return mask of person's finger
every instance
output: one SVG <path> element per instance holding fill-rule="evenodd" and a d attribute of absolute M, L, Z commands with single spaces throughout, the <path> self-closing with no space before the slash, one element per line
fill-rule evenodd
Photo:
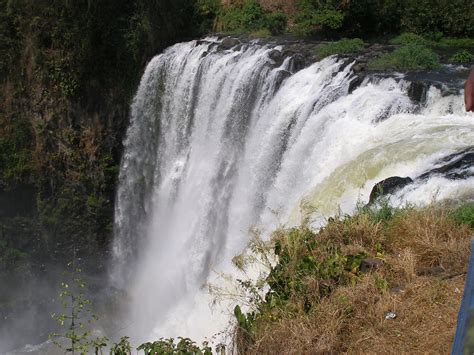
<path fill-rule="evenodd" d="M 470 80 L 468 80 L 465 85 L 465 104 L 466 110 L 467 112 L 472 111 L 473 111 L 474 107 L 473 107 L 474 102 L 473 98 L 474 94 L 474 82 Z"/>

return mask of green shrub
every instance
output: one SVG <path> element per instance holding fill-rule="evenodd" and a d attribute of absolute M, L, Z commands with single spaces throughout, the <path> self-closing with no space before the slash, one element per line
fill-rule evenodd
<path fill-rule="evenodd" d="M 197 14 L 199 18 L 198 22 L 200 26 L 200 33 L 205 33 L 209 31 L 214 29 L 216 19 L 219 15 L 222 10 L 221 6 L 221 2 L 218 0 L 197 0 L 195 4 Z"/>
<path fill-rule="evenodd" d="M 414 33 L 404 33 L 400 35 L 391 40 L 390 43 L 394 44 L 403 45 L 414 44 L 425 45 L 429 44 L 427 40 L 421 36 Z"/>
<path fill-rule="evenodd" d="M 175 339 L 171 338 L 167 339 L 161 339 L 157 341 L 145 343 L 139 346 L 136 350 L 143 350 L 145 354 L 182 354 L 205 355 L 212 355 L 212 348 L 208 346 L 206 342 L 203 343 L 202 347 L 198 346 L 195 342 L 188 338 L 177 337 L 179 341 L 175 344 Z M 123 355 L 121 354 L 115 353 L 115 355 Z M 129 353 L 124 353 L 125 355 Z M 216 350 L 217 353 L 217 347 Z"/>
<path fill-rule="evenodd" d="M 258 29 L 260 30 L 253 31 L 249 33 L 249 36 L 255 38 L 267 38 L 272 36 L 272 33 L 267 29 Z"/>
<path fill-rule="evenodd" d="M 408 32 L 412 32 L 420 34 L 425 33 L 441 32 L 446 35 L 455 36 L 472 36 L 474 33 L 474 17 L 472 14 L 472 0 L 406 0 L 401 19 L 402 29 Z"/>
<path fill-rule="evenodd" d="M 26 253 L 12 246 L 5 240 L 0 239 L 0 273 L 7 271 L 7 272 L 12 270 L 20 266 L 22 261 L 28 256 Z"/>
<path fill-rule="evenodd" d="M 273 35 L 281 34 L 285 31 L 287 24 L 287 17 L 282 13 L 265 11 L 256 0 L 246 0 L 241 3 L 231 4 L 222 8 L 219 14 L 219 18 L 217 21 L 216 29 L 228 32 L 248 32 L 257 33 L 265 29 Z"/>
<path fill-rule="evenodd" d="M 14 20 L 12 14 L 8 10 L 8 2 L 5 0 L 0 0 L 0 69 L 0 82 L 7 78 L 8 72 L 8 68 L 13 62 L 14 57 L 18 54 L 18 42 L 17 33 L 15 33 L 15 29 Z"/>
<path fill-rule="evenodd" d="M 63 273 L 65 278 L 60 284 L 59 302 L 62 307 L 62 312 L 58 314 L 55 313 L 50 316 L 62 327 L 63 333 L 58 333 L 54 332 L 49 334 L 48 338 L 55 346 L 65 353 L 78 353 L 85 354 L 90 347 L 95 347 L 98 351 L 106 345 L 107 338 L 103 337 L 97 338 L 93 337 L 92 327 L 93 322 L 99 320 L 92 310 L 92 302 L 86 298 L 86 289 L 87 285 L 81 277 L 82 270 L 78 267 L 74 257 L 73 261 L 68 263 L 66 271 Z"/>
<path fill-rule="evenodd" d="M 408 70 L 437 69 L 440 65 L 438 56 L 429 48 L 425 46 L 417 44 L 410 44 L 399 48 L 392 52 L 382 56 L 369 62 L 369 67 L 372 69 L 382 70 L 387 69 Z"/>
<path fill-rule="evenodd" d="M 474 203 L 469 203 L 463 205 L 459 207 L 453 212 L 452 217 L 456 223 L 460 224 L 464 224 L 468 225 L 472 228 L 474 228 Z"/>
<path fill-rule="evenodd" d="M 279 13 L 277 12 L 275 13 L 270 13 L 265 16 L 264 21 L 264 27 L 273 35 L 278 35 L 284 33 L 285 30 L 287 26 L 287 18 L 283 13 Z"/>
<path fill-rule="evenodd" d="M 433 41 L 438 41 L 443 35 L 456 36 L 474 36 L 474 17 L 472 13 L 472 0 L 387 0 L 381 1 L 369 0 L 347 1 L 315 0 L 298 0 L 297 5 L 297 11 L 294 17 L 294 32 L 299 35 L 310 35 L 327 30 L 335 30 L 339 33 L 348 36 L 377 36 L 389 34 L 398 34 L 401 30 L 423 35 Z"/>
<path fill-rule="evenodd" d="M 359 52 L 363 49 L 364 43 L 361 39 L 356 38 L 354 39 L 343 39 L 339 41 L 327 44 L 322 45 L 317 49 L 317 53 L 319 57 L 325 57 L 336 54 L 354 54 Z"/>
<path fill-rule="evenodd" d="M 465 49 L 454 54 L 449 60 L 450 62 L 463 64 L 470 63 L 473 59 L 473 55 Z"/>
<path fill-rule="evenodd" d="M 403 9 L 400 5 L 400 0 L 386 0 L 382 1 L 366 0 L 358 0 L 356 1 L 348 1 L 347 8 L 344 8 L 344 15 L 343 32 L 353 37 L 362 36 L 378 36 L 388 34 L 399 33 L 400 29 L 400 20 Z"/>
<path fill-rule="evenodd" d="M 365 205 L 358 205 L 356 214 L 361 216 L 364 215 L 368 217 L 373 223 L 380 223 L 386 224 L 392 220 L 397 213 L 400 213 L 400 210 L 395 208 L 391 206 L 388 199 L 384 197 L 380 197 L 374 205 L 367 206 Z M 409 210 L 409 206 L 404 209 Z"/>
<path fill-rule="evenodd" d="M 23 120 L 19 120 L 11 125 L 8 130 L 3 132 L 3 134 L 0 138 L 0 182 L 1 182 L 7 185 L 14 185 L 28 178 L 31 174 L 33 170 L 30 147 L 31 143 L 31 128 L 29 123 Z"/>
<path fill-rule="evenodd" d="M 423 37 L 429 40 L 434 42 L 438 42 L 442 40 L 443 36 L 444 36 L 442 32 L 438 31 L 432 31 L 434 32 L 429 32 L 424 34 Z"/>
<path fill-rule="evenodd" d="M 309 36 L 314 34 L 320 30 L 336 30 L 341 28 L 344 20 L 344 14 L 333 6 L 329 1 L 316 2 L 309 0 L 299 0 L 297 3 L 297 13 L 294 19 L 294 23 L 293 32 L 298 35 Z"/>
<path fill-rule="evenodd" d="M 470 38 L 442 38 L 437 44 L 437 46 L 444 47 L 457 47 L 455 48 L 464 47 L 474 47 L 474 39 Z"/>
<path fill-rule="evenodd" d="M 246 0 L 240 4 L 232 4 L 224 8 L 220 17 L 221 29 L 225 31 L 254 31 L 260 29 L 264 26 L 265 14 L 263 9 L 256 0 Z"/>

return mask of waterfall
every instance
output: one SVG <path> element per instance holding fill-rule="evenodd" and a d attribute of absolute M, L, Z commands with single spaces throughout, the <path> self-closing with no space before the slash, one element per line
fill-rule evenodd
<path fill-rule="evenodd" d="M 376 182 L 393 175 L 416 177 L 433 168 L 441 158 L 471 146 L 474 141 L 474 119 L 465 113 L 461 93 L 446 94 L 439 88 L 431 85 L 422 103 L 414 102 L 408 95 L 410 82 L 400 77 L 367 76 L 357 88 L 351 62 L 331 57 L 302 69 L 298 68 L 296 55 L 275 61 L 275 54 L 284 51 L 283 46 L 251 42 L 223 49 L 217 37 L 175 45 L 153 59 L 146 68 L 131 108 L 131 121 L 127 133 L 117 192 L 113 282 L 116 286 L 127 290 L 124 332 L 140 340 L 180 335 L 201 338 L 223 329 L 229 318 L 229 310 L 224 306 L 209 308 L 210 299 L 203 287 L 204 283 L 215 280 L 218 272 L 234 272 L 230 260 L 244 249 L 250 238 L 249 229 L 257 226 L 264 235 L 279 225 L 297 223 L 304 217 L 310 217 L 314 223 L 341 210 L 351 212 L 359 200 L 367 202 L 372 187 Z M 471 197 L 474 192 L 472 179 L 454 180 L 435 174 L 401 190 L 391 197 L 393 203 L 427 203 L 434 198 Z"/>

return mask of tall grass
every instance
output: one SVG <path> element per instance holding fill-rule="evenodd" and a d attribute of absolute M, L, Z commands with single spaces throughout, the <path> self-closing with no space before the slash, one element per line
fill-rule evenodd
<path fill-rule="evenodd" d="M 325 227 L 315 233 L 305 226 L 275 231 L 271 245 L 279 261 L 272 269 L 266 280 L 270 289 L 249 319 L 245 318 L 247 330 L 237 326 L 236 337 L 240 352 L 248 354 L 302 353 L 419 353 L 427 351 L 448 352 L 453 335 L 464 282 L 464 275 L 469 255 L 469 244 L 472 233 L 473 208 L 454 211 L 444 207 L 432 206 L 420 210 L 415 208 L 395 209 L 385 206 L 384 210 L 360 209 L 355 215 L 330 219 Z M 390 311 L 397 315 L 393 320 L 385 317 Z"/>

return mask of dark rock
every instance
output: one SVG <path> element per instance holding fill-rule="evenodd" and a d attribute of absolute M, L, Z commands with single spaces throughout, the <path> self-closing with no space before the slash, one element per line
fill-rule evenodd
<path fill-rule="evenodd" d="M 238 39 L 230 37 L 227 37 L 222 40 L 221 47 L 224 49 L 230 49 L 235 46 L 237 46 L 240 42 Z"/>
<path fill-rule="evenodd" d="M 282 52 L 281 51 L 281 56 L 285 58 L 290 57 L 296 54 L 297 52 L 294 51 L 288 48 L 284 48 Z"/>
<path fill-rule="evenodd" d="M 361 85 L 363 81 L 363 77 L 359 76 L 354 76 L 356 77 L 352 78 L 351 82 L 350 82 L 348 90 L 349 94 L 351 93 Z"/>
<path fill-rule="evenodd" d="M 452 154 L 442 159 L 435 163 L 436 168 L 434 168 L 420 175 L 417 179 L 425 180 L 435 175 L 440 175 L 452 180 L 459 179 L 465 179 L 474 176 L 474 173 L 472 168 L 474 165 L 474 146 L 473 146 L 454 154 Z"/>
<path fill-rule="evenodd" d="M 233 49 L 233 51 L 239 51 L 243 48 L 243 44 L 241 43 L 239 44 L 231 49 Z"/>
<path fill-rule="evenodd" d="M 200 39 L 196 41 L 196 45 L 199 45 L 211 43 L 211 42 L 205 39 Z"/>
<path fill-rule="evenodd" d="M 372 271 L 374 271 L 383 265 L 383 261 L 379 259 L 369 258 L 367 258 L 362 260 L 360 266 L 360 270 L 362 273 L 366 273 Z"/>
<path fill-rule="evenodd" d="M 421 103 L 425 102 L 426 98 L 427 90 L 426 85 L 422 82 L 412 82 L 409 87 L 408 90 L 408 95 L 412 101 L 416 102 L 417 103 Z"/>
<path fill-rule="evenodd" d="M 352 68 L 353 72 L 355 73 L 359 73 L 366 70 L 366 64 L 362 63 L 359 63 L 355 64 Z"/>
<path fill-rule="evenodd" d="M 400 294 L 404 292 L 405 292 L 405 288 L 402 286 L 395 286 L 397 287 L 393 287 L 389 289 L 389 293 L 392 294 Z"/>
<path fill-rule="evenodd" d="M 420 276 L 435 276 L 443 273 L 445 270 L 443 267 L 439 266 L 435 266 L 433 267 L 429 267 L 421 268 L 421 269 L 417 271 L 417 275 Z"/>
<path fill-rule="evenodd" d="M 384 45 L 380 44 L 376 44 L 378 43 L 374 44 L 368 48 L 372 51 L 383 50 L 385 48 Z"/>
<path fill-rule="evenodd" d="M 393 193 L 409 184 L 413 183 L 413 180 L 409 177 L 400 177 L 396 176 L 394 177 L 390 177 L 381 181 L 374 186 L 371 192 L 369 200 L 369 204 L 374 203 L 378 198 L 389 194 L 393 194 Z"/>
<path fill-rule="evenodd" d="M 279 50 L 273 49 L 275 50 L 271 50 L 268 54 L 268 57 L 274 61 L 277 62 L 279 62 L 282 56 L 281 52 Z"/>
<path fill-rule="evenodd" d="M 283 81 L 288 78 L 291 77 L 292 74 L 288 71 L 284 70 L 280 70 L 276 72 L 275 85 L 275 89 L 278 89 Z"/>
<path fill-rule="evenodd" d="M 306 61 L 303 55 L 299 54 L 295 54 L 292 58 L 290 64 L 290 71 L 294 73 L 295 73 L 305 68 L 306 64 Z"/>

